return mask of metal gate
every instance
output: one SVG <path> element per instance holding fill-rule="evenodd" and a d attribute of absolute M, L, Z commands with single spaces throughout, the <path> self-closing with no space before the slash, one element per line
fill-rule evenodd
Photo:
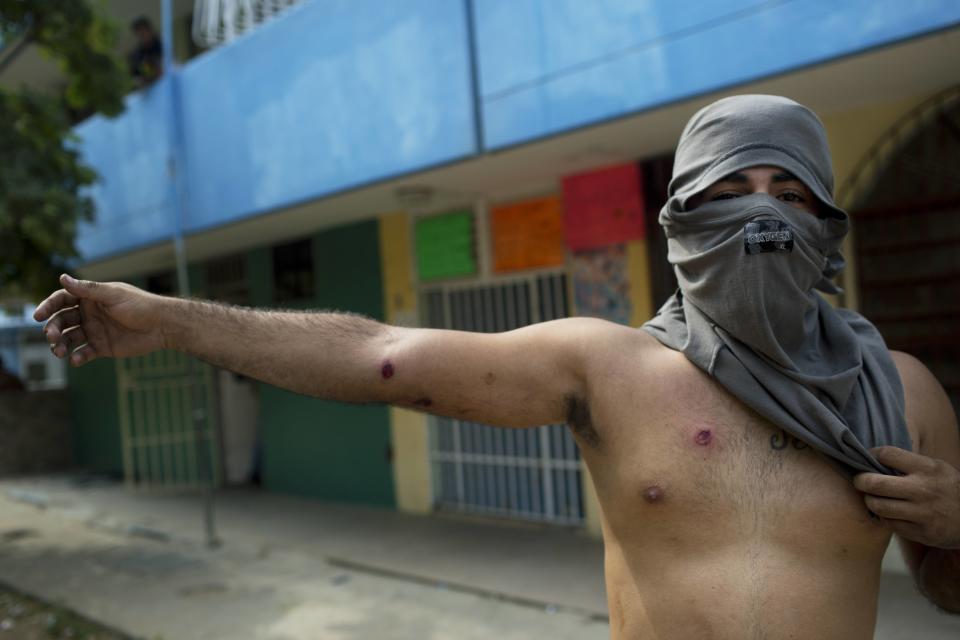
<path fill-rule="evenodd" d="M 431 421 L 431 460 L 433 469 L 434 505 L 439 509 L 574 525 L 584 521 L 580 455 L 573 439 L 564 425 L 548 425 L 533 429 L 502 429 L 475 422 L 433 417 Z M 568 317 L 570 306 L 566 275 L 559 271 L 487 283 L 452 284 L 424 287 L 422 297 L 425 325 L 429 327 L 482 332 L 501 332 L 542 321 Z"/>
<path fill-rule="evenodd" d="M 201 489 L 219 485 L 220 477 L 216 423 L 217 415 L 213 392 L 212 368 L 175 351 L 161 351 L 142 357 L 117 359 L 117 368 L 123 459 L 125 482 L 129 488 L 148 491 Z"/>

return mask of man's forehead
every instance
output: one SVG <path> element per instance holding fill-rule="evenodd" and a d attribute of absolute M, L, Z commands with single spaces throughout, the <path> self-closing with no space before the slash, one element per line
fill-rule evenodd
<path fill-rule="evenodd" d="M 761 169 L 768 169 L 772 172 L 771 181 L 777 183 L 797 181 L 803 183 L 800 179 L 792 173 L 784 169 L 776 167 L 759 167 Z M 716 183 L 721 183 L 725 182 L 734 183 L 747 183 L 750 179 L 746 173 L 758 167 L 756 167 L 746 169 L 737 171 L 720 178 Z"/>

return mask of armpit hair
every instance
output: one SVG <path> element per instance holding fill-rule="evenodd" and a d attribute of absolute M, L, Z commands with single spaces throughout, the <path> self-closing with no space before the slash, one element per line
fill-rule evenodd
<path fill-rule="evenodd" d="M 589 404 L 584 398 L 574 394 L 569 394 L 564 397 L 565 405 L 566 421 L 573 434 L 586 444 L 594 448 L 599 448 L 601 441 L 599 434 L 595 428 L 591 416 Z"/>

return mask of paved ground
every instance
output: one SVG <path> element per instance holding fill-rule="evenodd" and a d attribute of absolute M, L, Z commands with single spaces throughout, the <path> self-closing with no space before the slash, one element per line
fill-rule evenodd
<path fill-rule="evenodd" d="M 142 638 L 219 638 L 355 640 L 373 638 L 398 639 L 599 639 L 607 636 L 599 543 L 574 532 L 543 528 L 501 525 L 438 517 L 417 517 L 381 510 L 348 507 L 257 492 L 225 492 L 217 497 L 217 519 L 224 545 L 213 552 L 203 547 L 199 501 L 192 497 L 133 496 L 114 485 L 97 484 L 78 486 L 63 478 L 0 481 L 0 580 Z M 890 572 L 883 580 L 877 640 L 954 640 L 960 636 L 960 618 L 940 615 L 917 596 L 908 577 Z"/>

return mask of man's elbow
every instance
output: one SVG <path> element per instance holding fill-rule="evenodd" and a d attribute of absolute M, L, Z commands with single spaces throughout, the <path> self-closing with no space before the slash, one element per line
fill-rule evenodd
<path fill-rule="evenodd" d="M 941 612 L 954 615 L 960 615 L 960 598 L 955 594 L 945 593 L 941 590 L 936 589 L 932 589 L 924 585 L 919 585 L 920 590 L 924 597 L 941 611 Z"/>
<path fill-rule="evenodd" d="M 921 593 L 932 603 L 945 613 L 960 615 L 960 550 L 950 550 L 929 548 L 920 568 L 916 575 L 916 583 Z"/>

